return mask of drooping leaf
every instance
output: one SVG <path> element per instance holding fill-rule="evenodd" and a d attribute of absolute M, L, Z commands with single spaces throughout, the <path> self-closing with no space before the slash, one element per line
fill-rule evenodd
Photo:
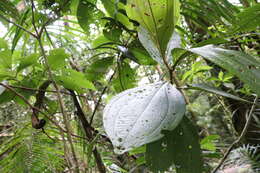
<path fill-rule="evenodd" d="M 105 108 L 103 118 L 103 122 L 106 133 L 111 140 L 117 153 L 123 153 L 132 149 L 159 139 L 162 137 L 161 130 L 173 130 L 181 120 L 185 112 L 185 102 L 181 93 L 169 83 L 164 83 L 160 82 L 142 87 L 139 87 L 127 90 L 115 96 Z"/>
<path fill-rule="evenodd" d="M 60 48 L 55 49 L 51 50 L 49 55 L 48 57 L 48 61 L 50 68 L 55 70 L 61 68 L 62 68 L 66 65 L 65 61 L 68 57 L 68 54 L 66 54 L 64 49 Z"/>
<path fill-rule="evenodd" d="M 62 85 L 66 88 L 74 90 L 78 92 L 82 92 L 84 88 L 85 89 L 90 89 L 95 90 L 95 86 L 89 81 L 88 81 L 83 73 L 75 71 L 76 70 L 68 69 L 63 69 L 63 71 L 62 75 L 56 76 L 55 79 L 58 83 Z"/>
<path fill-rule="evenodd" d="M 231 50 L 224 49 L 215 47 L 211 45 L 210 45 L 202 47 L 189 49 L 189 51 L 190 51 L 201 56 L 210 61 L 227 70 L 231 73 L 235 75 L 242 81 L 249 86 L 253 91 L 259 95 L 260 95 L 260 62 L 258 61 L 253 57 L 249 55 L 242 52 Z"/>
<path fill-rule="evenodd" d="M 96 6 L 96 4 L 95 4 L 89 0 L 80 0 L 78 4 L 77 12 L 77 16 L 78 22 L 82 29 L 88 34 L 90 33 L 90 24 L 94 24 L 98 26 L 103 22 L 98 21 L 98 19 L 101 19 L 104 15 Z"/>
<path fill-rule="evenodd" d="M 223 96 L 224 97 L 230 98 L 236 100 L 244 102 L 250 102 L 246 100 L 234 95 L 228 93 L 212 86 L 210 86 L 206 84 L 192 84 L 191 87 L 195 89 L 198 89 L 212 93 Z"/>
<path fill-rule="evenodd" d="M 91 81 L 97 80 L 95 81 L 102 79 L 107 71 L 108 71 L 109 67 L 113 64 L 113 59 L 115 58 L 111 57 L 107 57 L 107 58 L 98 59 L 92 62 L 90 66 L 89 65 L 85 71 L 86 77 L 86 78 Z"/>
<path fill-rule="evenodd" d="M 148 166 L 153 172 L 166 171 L 170 166 L 175 165 L 176 171 L 178 173 L 202 173 L 203 164 L 202 160 L 200 147 L 198 133 L 197 135 L 197 130 L 188 118 L 184 117 L 178 126 L 172 131 L 165 131 L 165 136 L 161 139 L 152 143 L 147 144 L 146 148 L 146 162 Z"/>

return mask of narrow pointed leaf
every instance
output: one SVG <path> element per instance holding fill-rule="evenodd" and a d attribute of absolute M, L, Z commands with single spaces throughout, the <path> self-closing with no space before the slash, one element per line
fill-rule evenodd
<path fill-rule="evenodd" d="M 220 95 L 224 97 L 230 98 L 236 100 L 244 102 L 250 103 L 250 102 L 237 96 L 230 94 L 224 91 L 220 90 L 219 89 L 212 86 L 210 86 L 206 84 L 192 84 L 191 87 L 195 89 L 199 89 L 205 91 L 215 94 Z"/>
<path fill-rule="evenodd" d="M 260 95 L 260 62 L 258 61 L 253 57 L 249 55 L 242 52 L 231 50 L 224 49 L 215 47 L 211 45 L 210 45 L 202 47 L 189 49 L 189 51 L 190 51 L 201 56 L 210 61 L 227 70 L 238 77 L 238 78 L 246 84 L 250 86 L 250 87 L 256 94 Z"/>

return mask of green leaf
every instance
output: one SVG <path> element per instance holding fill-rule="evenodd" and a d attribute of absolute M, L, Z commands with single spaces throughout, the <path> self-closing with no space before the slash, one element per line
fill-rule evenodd
<path fill-rule="evenodd" d="M 96 5 L 88 0 L 80 0 L 78 5 L 77 12 L 77 16 L 78 22 L 82 29 L 88 34 L 90 33 L 90 24 L 94 24 L 97 26 L 98 26 L 103 22 L 100 22 L 100 20 L 104 15 L 96 6 Z"/>
<path fill-rule="evenodd" d="M 101 0 L 101 1 L 104 6 L 106 10 L 110 16 L 111 17 L 115 19 L 125 26 L 125 27 L 129 29 L 133 29 L 133 24 L 130 22 L 128 17 L 119 11 L 120 10 L 124 10 L 124 5 L 122 3 L 118 2 L 115 1 L 117 0 Z"/>
<path fill-rule="evenodd" d="M 214 94 L 221 95 L 221 96 L 229 98 L 240 101 L 250 103 L 250 102 L 239 97 L 228 93 L 218 89 L 219 88 L 216 88 L 212 86 L 210 86 L 206 84 L 193 84 L 191 86 L 193 89 L 197 89 L 209 92 Z"/>
<path fill-rule="evenodd" d="M 0 3 L 0 14 L 2 13 L 13 18 L 17 20 L 19 20 L 19 16 L 20 16 L 18 11 L 14 4 L 9 0 L 1 0 Z"/>
<path fill-rule="evenodd" d="M 178 22 L 180 14 L 180 2 L 177 0 L 159 0 L 161 1 L 155 0 L 142 1 L 140 0 L 128 0 L 126 10 L 129 17 L 134 20 L 138 21 L 143 28 L 150 34 L 151 39 L 157 46 L 162 54 L 164 55 L 167 45 L 173 33 L 175 26 Z"/>
<path fill-rule="evenodd" d="M 203 164 L 202 160 L 198 134 L 197 135 L 197 130 L 188 118 L 184 116 L 184 118 L 177 128 L 172 131 L 166 131 L 165 136 L 161 139 L 152 143 L 147 144 L 146 155 L 146 162 L 149 168 L 154 172 L 165 171 L 171 166 L 175 164 L 176 169 L 177 173 L 202 173 Z"/>
<path fill-rule="evenodd" d="M 201 56 L 210 61 L 227 70 L 231 73 L 235 75 L 242 81 L 246 84 L 250 86 L 250 87 L 256 94 L 260 95 L 260 62 L 258 61 L 253 57 L 249 55 L 242 52 L 231 50 L 224 49 L 215 47 L 211 45 L 206 46 L 197 48 L 193 48 L 188 51 L 190 51 Z"/>
<path fill-rule="evenodd" d="M 200 47 L 211 44 L 217 45 L 215 44 L 221 44 L 229 42 L 229 40 L 222 38 L 210 38 L 212 39 L 208 39 L 200 42 L 195 45 L 195 47 Z"/>
<path fill-rule="evenodd" d="M 214 143 L 216 140 L 220 138 L 220 136 L 218 135 L 210 135 L 202 139 L 200 143 L 201 147 L 201 149 L 205 149 L 211 151 L 216 151 L 216 147 Z"/>
<path fill-rule="evenodd" d="M 82 93 L 84 88 L 87 89 L 89 89 L 96 90 L 94 85 L 91 82 L 86 79 L 83 73 L 75 71 L 76 70 L 67 69 L 63 69 L 62 75 L 58 76 L 55 77 L 55 79 L 58 83 L 62 85 L 66 88 L 74 90 Z"/>
<path fill-rule="evenodd" d="M 260 4 L 256 4 L 251 7 L 247 8 L 243 11 L 238 14 L 237 17 L 238 18 L 237 21 L 236 25 L 233 26 L 233 32 L 250 31 L 254 30 L 258 27 L 260 26 Z"/>
<path fill-rule="evenodd" d="M 10 50 L 3 50 L 5 51 L 1 51 L 0 54 L 0 69 L 2 68 L 11 70 L 12 68 L 12 54 Z"/>
<path fill-rule="evenodd" d="M 64 49 L 60 48 L 55 49 L 51 50 L 49 56 L 46 58 L 48 58 L 48 62 L 51 69 L 55 70 L 61 68 L 62 68 L 66 65 L 65 60 L 69 57 L 68 54 L 66 54 Z"/>
<path fill-rule="evenodd" d="M 116 25 L 111 21 L 107 23 L 105 29 L 103 31 L 103 35 L 108 39 L 115 42 L 120 42 L 120 37 L 122 33 L 122 30 Z"/>
<path fill-rule="evenodd" d="M 0 104 L 6 103 L 11 101 L 15 96 L 16 95 L 12 92 L 8 90 L 5 90 L 0 96 Z"/>
<path fill-rule="evenodd" d="M 85 71 L 86 75 L 86 78 L 91 81 L 99 80 L 103 78 L 106 73 L 111 65 L 113 64 L 113 59 L 115 58 L 111 57 L 107 57 L 107 58 L 98 59 L 93 61 L 93 62 L 90 66 L 89 65 Z"/>
<path fill-rule="evenodd" d="M 102 45 L 107 43 L 111 43 L 111 40 L 110 40 L 106 37 L 103 35 L 101 35 L 95 39 L 92 43 L 92 47 L 95 48 Z"/>
<path fill-rule="evenodd" d="M 131 68 L 129 64 L 125 62 L 123 62 L 120 66 L 116 76 L 112 83 L 115 89 L 118 93 L 127 89 L 129 89 L 135 87 L 136 83 L 136 74 L 135 70 Z"/>
<path fill-rule="evenodd" d="M 24 69 L 32 65 L 36 64 L 40 55 L 36 53 L 34 54 L 32 54 L 26 57 L 23 57 L 20 62 L 19 66 L 17 68 L 17 72 L 19 72 Z"/>
<path fill-rule="evenodd" d="M 134 48 L 129 48 L 129 52 L 133 55 L 136 60 L 137 63 L 141 65 L 156 65 L 157 63 L 156 61 L 152 59 L 150 55 L 149 56 L 148 52 L 142 49 L 133 47 Z"/>
<path fill-rule="evenodd" d="M 12 41 L 12 49 L 11 47 L 12 52 L 14 51 L 16 46 L 20 39 L 23 35 L 24 31 L 18 27 L 16 27 L 15 33 L 14 37 Z M 26 18 L 31 15 L 27 15 L 31 13 L 28 13 L 32 11 L 31 10 L 30 8 L 26 10 L 21 17 L 21 19 L 19 19 L 18 24 L 22 26 L 26 23 Z"/>
<path fill-rule="evenodd" d="M 0 38 L 0 51 L 7 50 L 8 50 L 8 45 L 6 41 L 4 39 Z"/>

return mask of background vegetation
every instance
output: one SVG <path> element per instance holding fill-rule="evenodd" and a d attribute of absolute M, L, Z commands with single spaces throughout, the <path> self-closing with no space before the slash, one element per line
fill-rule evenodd
<path fill-rule="evenodd" d="M 240 172 L 249 173 L 260 172 L 259 152 L 260 136 L 260 102 L 258 98 L 260 94 L 260 3 L 256 0 L 241 0 L 237 2 L 226 0 L 195 0 L 165 1 L 170 9 L 166 14 L 172 14 L 153 26 L 146 11 L 148 7 L 143 3 L 158 3 L 159 0 L 83 0 L 0 0 L 0 7 L 0 96 L 0 172 L 6 173 L 13 172 L 88 172 L 145 172 L 212 173 L 221 172 L 236 173 Z M 114 153 L 113 147 L 103 128 L 102 115 L 104 107 L 114 95 L 128 89 L 160 81 L 161 80 L 169 81 L 183 93 L 187 106 L 185 117 L 178 127 L 171 133 L 167 132 L 164 138 L 120 155 Z M 164 14 L 156 7 L 153 18 L 160 19 Z M 137 14 L 132 9 L 140 8 L 145 14 Z M 156 49 L 160 49 L 161 57 L 155 57 Z M 173 29 L 180 37 L 171 37 Z M 170 41 L 171 45 L 169 51 L 167 45 Z M 164 143 L 168 144 L 165 153 Z"/>

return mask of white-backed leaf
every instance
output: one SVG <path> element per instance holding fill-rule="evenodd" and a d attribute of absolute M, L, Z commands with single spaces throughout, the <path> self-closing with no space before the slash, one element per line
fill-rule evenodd
<path fill-rule="evenodd" d="M 181 39 L 180 35 L 176 32 L 174 32 L 171 37 L 167 45 L 166 53 L 164 54 L 166 54 L 167 62 L 171 64 L 173 63 L 172 60 L 173 62 L 172 54 L 172 50 L 176 48 L 181 48 Z"/>
<path fill-rule="evenodd" d="M 5 87 L 0 85 L 0 95 L 7 89 Z M 9 83 L 6 81 L 2 81 L 1 83 L 5 84 L 5 85 Z"/>
<path fill-rule="evenodd" d="M 155 42 L 149 33 L 145 28 L 141 27 L 140 28 L 138 32 L 138 36 L 140 41 L 144 47 L 153 59 L 158 62 L 158 63 L 162 65 L 164 64 L 163 61 L 163 56 L 160 51 L 159 49 L 160 49 L 159 45 L 156 45 Z"/>
<path fill-rule="evenodd" d="M 105 130 L 108 136 L 111 140 L 117 153 L 122 153 L 131 150 L 131 149 L 157 140 L 163 137 L 162 130 L 173 130 L 180 122 L 185 112 L 185 102 L 181 93 L 169 83 L 164 83 L 160 82 L 142 87 L 139 87 L 127 90 L 115 96 L 105 108 L 103 120 Z"/>

